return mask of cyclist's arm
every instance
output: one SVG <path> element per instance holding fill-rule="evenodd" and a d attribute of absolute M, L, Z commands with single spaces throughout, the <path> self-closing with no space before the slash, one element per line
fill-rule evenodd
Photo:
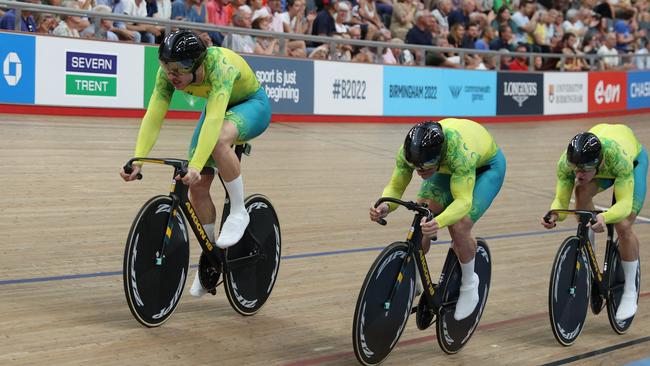
<path fill-rule="evenodd" d="M 566 165 L 565 160 L 565 155 L 562 155 L 557 165 L 557 173 L 556 194 L 551 206 L 551 210 L 556 209 L 568 209 L 574 185 L 575 179 L 570 170 Z M 566 218 L 566 214 L 560 214 L 557 221 L 562 221 Z"/>
<path fill-rule="evenodd" d="M 454 199 L 450 205 L 439 215 L 435 218 L 441 228 L 454 224 L 460 220 L 469 213 L 472 205 L 474 188 L 476 176 L 474 168 L 457 173 L 452 173 L 450 180 L 450 189 L 452 196 Z"/>
<path fill-rule="evenodd" d="M 634 186 L 634 178 L 632 173 L 622 176 L 620 176 L 615 179 L 614 186 L 614 190 L 616 201 L 616 203 L 603 214 L 606 224 L 613 223 L 617 223 L 629 216 L 632 211 Z"/>
<path fill-rule="evenodd" d="M 157 140 L 163 121 L 168 109 L 174 89 L 159 68 L 156 84 L 148 105 L 147 111 L 141 123 L 136 145 L 134 157 L 146 157 L 149 153 Z"/>
<path fill-rule="evenodd" d="M 399 153 L 396 162 L 396 166 L 393 171 L 391 179 L 387 186 L 383 189 L 382 197 L 390 197 L 392 198 L 401 199 L 403 194 L 412 178 L 413 169 L 402 159 Z M 394 203 L 387 203 L 389 207 L 390 212 L 394 211 L 399 206 Z"/>
<path fill-rule="evenodd" d="M 213 87 L 208 97 L 205 118 L 200 131 L 196 148 L 194 155 L 189 163 L 189 167 L 192 167 L 200 171 L 204 166 L 214 149 L 218 140 L 224 120 L 225 115 L 235 79 L 239 72 L 232 66 L 226 66 L 226 69 L 221 70 L 218 81 L 214 73 L 210 73 L 209 77 L 209 81 Z"/>

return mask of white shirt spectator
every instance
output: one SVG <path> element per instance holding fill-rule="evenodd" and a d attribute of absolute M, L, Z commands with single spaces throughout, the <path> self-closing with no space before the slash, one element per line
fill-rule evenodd
<path fill-rule="evenodd" d="M 80 36 L 79 32 L 75 29 L 73 29 L 69 28 L 66 22 L 62 20 L 62 21 L 59 22 L 58 26 L 54 29 L 52 34 L 58 36 L 70 37 L 79 38 Z"/>
<path fill-rule="evenodd" d="M 647 57 L 635 57 L 635 64 L 637 69 L 642 70 L 649 70 L 650 68 L 650 54 L 647 48 L 644 48 L 646 47 L 640 49 L 634 54 L 639 55 L 647 55 Z"/>
<path fill-rule="evenodd" d="M 615 47 L 611 49 L 606 46 L 607 45 L 603 45 L 598 49 L 597 53 L 600 57 L 601 55 L 604 63 L 611 67 L 615 67 L 619 66 L 619 61 L 618 52 Z M 616 57 L 611 57 L 613 56 L 618 56 Z"/>
<path fill-rule="evenodd" d="M 162 19 L 170 19 L 172 6 L 171 0 L 157 0 L 157 5 L 158 11 L 155 16 L 156 17 Z"/>
<path fill-rule="evenodd" d="M 146 2 L 145 0 L 140 0 L 139 6 L 137 3 L 136 5 L 136 0 L 121 0 L 125 2 L 125 14 L 132 16 L 141 17 L 147 17 Z"/>
<path fill-rule="evenodd" d="M 530 43 L 529 38 L 527 33 L 520 28 L 526 25 L 530 22 L 530 19 L 519 10 L 512 15 L 512 19 L 517 25 L 519 29 L 517 33 L 514 33 L 516 43 Z"/>
<path fill-rule="evenodd" d="M 436 19 L 441 29 L 447 32 L 449 31 L 449 25 L 447 16 L 443 15 L 440 10 L 436 8 L 431 12 L 432 16 Z"/>

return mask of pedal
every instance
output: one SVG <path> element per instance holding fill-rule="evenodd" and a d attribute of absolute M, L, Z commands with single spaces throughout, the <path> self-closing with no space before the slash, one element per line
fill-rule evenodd
<path fill-rule="evenodd" d="M 419 330 L 424 330 L 431 326 L 435 315 L 433 311 L 429 308 L 424 296 L 421 296 L 418 305 L 416 309 L 416 324 Z"/>
<path fill-rule="evenodd" d="M 221 271 L 212 266 L 209 262 L 206 256 L 202 253 L 200 258 L 198 271 L 199 275 L 199 280 L 203 288 L 207 289 L 207 292 L 213 295 L 216 295 L 216 289 L 220 276 Z"/>

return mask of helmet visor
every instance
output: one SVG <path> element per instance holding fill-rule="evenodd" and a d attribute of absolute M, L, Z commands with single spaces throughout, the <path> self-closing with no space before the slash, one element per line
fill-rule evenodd
<path fill-rule="evenodd" d="M 430 160 L 417 165 L 416 165 L 418 169 L 423 170 L 427 170 L 432 169 L 438 167 L 440 159 L 440 155 Z"/>
<path fill-rule="evenodd" d="M 188 74 L 192 72 L 194 67 L 194 59 L 187 59 L 179 61 L 172 62 L 168 62 L 160 61 L 161 66 L 167 73 L 176 74 Z"/>
<path fill-rule="evenodd" d="M 569 161 L 567 161 L 568 166 L 573 170 L 576 171 L 592 171 L 596 170 L 599 164 L 599 161 L 595 161 L 586 163 L 579 164 L 575 164 Z"/>

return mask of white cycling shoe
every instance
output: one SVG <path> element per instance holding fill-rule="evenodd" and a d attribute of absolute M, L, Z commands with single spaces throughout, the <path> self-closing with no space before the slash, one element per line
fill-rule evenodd
<path fill-rule="evenodd" d="M 454 316 L 455 321 L 459 321 L 466 318 L 473 313 L 479 301 L 478 286 L 479 288 L 479 276 L 475 273 L 473 273 L 472 282 L 468 284 L 462 284 L 460 288 L 460 292 L 455 311 Z"/>
<path fill-rule="evenodd" d="M 243 236 L 244 232 L 250 221 L 250 217 L 247 211 L 236 213 L 231 212 L 224 223 L 219 236 L 215 244 L 220 248 L 225 249 L 239 242 Z"/>
<path fill-rule="evenodd" d="M 616 321 L 623 321 L 635 315 L 637 308 L 637 297 L 636 292 L 637 291 L 633 290 L 628 292 L 624 292 L 621 298 L 621 301 L 617 310 L 615 317 Z"/>
<path fill-rule="evenodd" d="M 201 297 L 209 292 L 201 285 L 201 283 L 199 277 L 199 270 L 197 269 L 195 277 L 191 287 L 189 291 L 192 296 L 197 297 Z"/>

